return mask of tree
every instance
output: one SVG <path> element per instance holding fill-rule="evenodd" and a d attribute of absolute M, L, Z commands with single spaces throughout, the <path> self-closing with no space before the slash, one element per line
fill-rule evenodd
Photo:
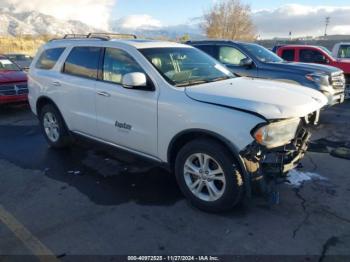
<path fill-rule="evenodd" d="M 181 38 L 180 36 L 179 40 L 182 44 L 183 43 L 184 43 L 190 40 L 190 35 L 188 33 L 184 34 Z"/>
<path fill-rule="evenodd" d="M 256 39 L 255 31 L 255 27 L 252 20 L 250 6 L 248 5 L 242 4 L 240 0 L 221 0 L 212 7 L 204 16 L 204 20 L 202 26 L 208 38 L 215 38 L 237 40 L 241 40 L 250 41 Z"/>

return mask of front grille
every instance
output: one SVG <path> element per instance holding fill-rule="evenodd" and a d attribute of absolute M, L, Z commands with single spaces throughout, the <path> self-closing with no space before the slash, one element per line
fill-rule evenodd
<path fill-rule="evenodd" d="M 350 98 L 350 74 L 346 74 L 345 77 L 345 98 L 348 98 L 346 99 Z"/>
<path fill-rule="evenodd" d="M 333 86 L 334 89 L 339 90 L 344 90 L 345 86 L 345 78 L 343 73 L 335 73 L 337 74 L 332 74 L 330 81 L 332 86 Z"/>
<path fill-rule="evenodd" d="M 0 85 L 0 95 L 4 96 L 8 96 L 21 95 L 28 94 L 28 87 L 26 82 L 22 83 L 20 83 L 6 84 Z"/>

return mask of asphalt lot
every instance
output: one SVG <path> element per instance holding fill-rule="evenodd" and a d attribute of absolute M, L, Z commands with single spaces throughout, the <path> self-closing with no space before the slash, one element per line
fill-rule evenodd
<path fill-rule="evenodd" d="M 36 119 L 26 107 L 0 108 L 0 255 L 25 255 L 42 254 L 49 250 L 64 262 L 74 255 L 121 255 L 140 254 L 147 255 L 164 254 L 181 255 L 185 254 L 240 255 L 300 255 L 291 261 L 350 261 L 350 160 L 333 157 L 328 152 L 333 147 L 350 146 L 350 102 L 323 112 L 320 126 L 314 130 L 312 151 L 307 154 L 298 172 L 302 174 L 316 174 L 312 180 L 302 182 L 299 188 L 287 184 L 281 185 L 281 204 L 269 208 L 263 199 L 255 198 L 247 205 L 225 214 L 210 214 L 199 211 L 189 206 L 181 194 L 172 175 L 162 169 L 129 156 L 109 153 L 83 143 L 69 150 L 56 151 L 49 148 L 39 130 Z"/>

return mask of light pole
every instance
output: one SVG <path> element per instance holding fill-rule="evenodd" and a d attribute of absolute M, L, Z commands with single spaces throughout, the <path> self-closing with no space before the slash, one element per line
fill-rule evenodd
<path fill-rule="evenodd" d="M 327 32 L 328 26 L 330 23 L 330 17 L 326 17 L 325 24 L 325 31 L 324 36 L 326 37 L 327 36 Z"/>

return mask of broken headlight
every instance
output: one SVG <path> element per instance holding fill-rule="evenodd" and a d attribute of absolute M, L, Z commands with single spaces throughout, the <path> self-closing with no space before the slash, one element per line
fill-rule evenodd
<path fill-rule="evenodd" d="M 276 122 L 269 123 L 264 125 L 260 125 L 254 129 L 253 128 L 252 134 L 256 141 L 260 144 L 268 148 L 273 148 L 285 145 L 295 138 L 298 127 L 300 122 L 300 118 L 292 118 L 294 119 L 283 120 Z"/>

